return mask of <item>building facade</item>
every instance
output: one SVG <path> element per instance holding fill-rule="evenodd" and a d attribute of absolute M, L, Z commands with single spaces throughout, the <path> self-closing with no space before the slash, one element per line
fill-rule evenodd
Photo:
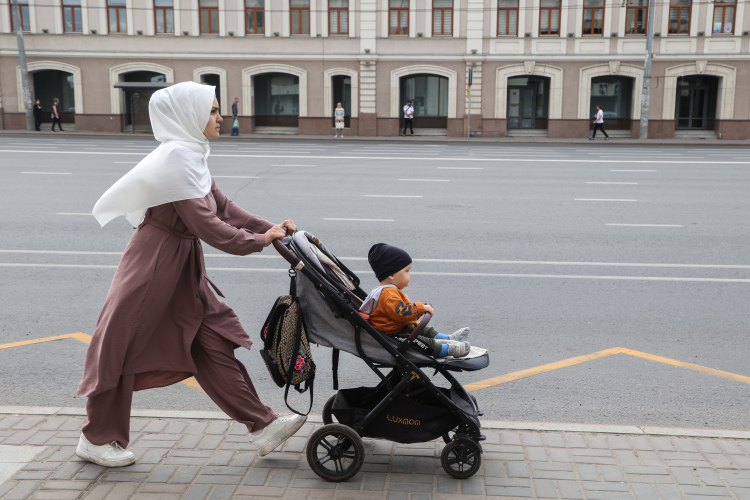
<path fill-rule="evenodd" d="M 23 29 L 33 97 L 41 99 L 47 120 L 53 96 L 62 99 L 63 120 L 82 130 L 117 132 L 148 129 L 147 102 L 154 89 L 172 82 L 191 80 L 215 85 L 223 115 L 231 115 L 231 102 L 239 97 L 239 119 L 242 132 L 278 132 L 304 135 L 332 133 L 334 108 L 342 101 L 349 135 L 394 136 L 401 125 L 402 108 L 408 98 L 415 106 L 415 128 L 435 135 L 466 136 L 470 117 L 472 135 L 499 137 L 510 135 L 537 135 L 553 137 L 582 137 L 587 135 L 596 104 L 602 105 L 608 129 L 618 135 L 638 138 L 649 0 L 18 0 L 18 21 Z M 662 0 L 654 3 L 655 32 L 649 122 L 649 138 L 702 136 L 738 139 L 750 139 L 750 14 L 745 16 L 745 1 Z M 24 106 L 12 7 L 7 0 L 0 7 L 0 128 L 24 129 Z M 467 91 L 470 69 L 472 77 L 470 96 Z"/>

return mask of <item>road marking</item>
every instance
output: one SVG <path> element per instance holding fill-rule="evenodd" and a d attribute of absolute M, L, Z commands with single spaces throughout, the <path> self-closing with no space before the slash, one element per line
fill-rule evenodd
<path fill-rule="evenodd" d="M 82 332 L 76 332 L 76 333 L 54 336 L 4 344 L 0 344 L 0 350 L 48 342 L 53 341 L 62 340 L 70 338 L 89 345 L 91 342 L 92 337 Z M 197 381 L 192 377 L 181 381 L 182 384 L 205 393 Z"/>
<path fill-rule="evenodd" d="M 335 221 L 353 221 L 374 222 L 394 222 L 394 219 L 373 219 L 353 218 L 325 218 L 322 220 Z"/>
<path fill-rule="evenodd" d="M 71 175 L 71 173 L 63 172 L 34 172 L 26 171 L 20 173 L 24 174 L 45 175 Z"/>
<path fill-rule="evenodd" d="M 364 195 L 365 197 L 382 198 L 423 198 L 423 196 L 421 195 Z"/>
<path fill-rule="evenodd" d="M 484 170 L 484 168 L 482 167 L 437 167 L 438 169 L 445 170 Z"/>
<path fill-rule="evenodd" d="M 219 175 L 213 175 L 210 177 L 215 178 L 231 178 L 240 179 L 238 178 L 247 179 L 254 179 L 261 178 L 258 176 L 245 176 Z"/>
<path fill-rule="evenodd" d="M 740 382 L 750 384 L 750 377 L 736 374 L 694 364 L 619 347 L 613 348 L 544 365 L 469 384 L 463 387 L 469 392 L 488 388 L 540 374 L 619 354 L 624 354 L 683 368 Z"/>
<path fill-rule="evenodd" d="M 443 179 L 397 179 L 400 181 L 405 181 L 424 182 L 448 182 L 451 180 Z"/>
<path fill-rule="evenodd" d="M 92 216 L 92 213 L 55 213 L 55 215 L 72 216 Z"/>
<path fill-rule="evenodd" d="M 657 170 L 623 170 L 613 169 L 609 171 L 612 172 L 657 172 Z"/>
<path fill-rule="evenodd" d="M 240 158 L 302 158 L 328 160 L 353 159 L 360 160 L 364 159 L 383 160 L 430 161 L 435 161 L 510 162 L 517 163 L 521 162 L 540 163 L 544 162 L 559 163 L 594 163 L 598 164 L 609 163 L 677 164 L 681 165 L 690 164 L 705 165 L 709 164 L 726 165 L 750 165 L 750 161 L 709 161 L 669 160 L 612 160 L 590 159 L 572 159 L 520 158 L 492 158 L 466 157 L 439 157 L 435 158 L 394 156 L 390 157 L 379 157 L 346 156 L 340 155 L 333 156 L 313 155 L 306 156 L 298 155 L 262 155 L 240 154 L 213 154 L 212 157 Z M 100 151 L 51 151 L 4 149 L 0 149 L 4 153 L 28 153 L 32 154 L 39 153 L 87 155 L 143 155 L 143 153 L 134 152 Z"/>
<path fill-rule="evenodd" d="M 586 184 L 596 184 L 615 185 L 636 185 L 639 183 L 635 182 L 586 182 Z"/>
<path fill-rule="evenodd" d="M 619 202 L 635 202 L 638 200 L 632 199 L 576 199 L 573 201 L 590 201 Z"/>
<path fill-rule="evenodd" d="M 136 164 L 140 162 L 134 161 L 128 161 L 124 162 L 118 161 L 120 162 L 113 162 L 116 164 Z"/>
<path fill-rule="evenodd" d="M 613 226 L 636 227 L 677 227 L 681 228 L 685 226 L 681 225 L 661 224 L 627 224 L 611 223 L 607 223 L 606 226 Z"/>
<path fill-rule="evenodd" d="M 316 167 L 316 165 L 310 165 L 304 164 L 306 165 L 300 164 L 274 164 L 271 166 L 276 167 Z"/>

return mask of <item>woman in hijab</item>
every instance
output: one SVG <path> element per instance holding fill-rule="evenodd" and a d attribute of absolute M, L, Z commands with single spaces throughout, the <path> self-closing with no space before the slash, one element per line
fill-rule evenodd
<path fill-rule="evenodd" d="M 136 229 L 120 261 L 88 349 L 82 381 L 77 396 L 88 398 L 77 456 L 109 468 L 133 464 L 135 455 L 125 449 L 129 441 L 129 419 L 133 391 L 167 386 L 193 376 L 212 400 L 233 419 L 246 425 L 260 456 L 265 455 L 289 438 L 304 424 L 306 417 L 293 414 L 279 415 L 260 401 L 245 367 L 235 358 L 233 350 L 240 346 L 249 349 L 252 343 L 233 310 L 217 298 L 208 286 L 224 297 L 206 274 L 200 240 L 229 254 L 244 255 L 257 252 L 296 228 L 292 219 L 276 225 L 235 205 L 217 188 L 208 171 L 209 139 L 218 138 L 221 121 L 214 87 L 186 82 L 154 92 L 148 107 L 154 135 L 162 144 L 106 191 L 92 211 L 102 226 L 122 214 Z"/>

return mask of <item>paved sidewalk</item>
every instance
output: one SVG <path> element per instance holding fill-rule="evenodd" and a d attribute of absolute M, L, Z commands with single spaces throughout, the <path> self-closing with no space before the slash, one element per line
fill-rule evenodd
<path fill-rule="evenodd" d="M 750 499 L 750 431 L 724 431 L 483 421 L 486 436 L 482 467 L 475 477 L 460 482 L 451 478 L 440 468 L 439 455 L 444 443 L 436 441 L 417 445 L 399 445 L 385 441 L 365 440 L 366 453 L 364 469 L 349 482 L 337 484 L 322 481 L 309 470 L 304 454 L 307 437 L 320 422 L 320 417 L 311 417 L 301 431 L 280 450 L 260 459 L 247 439 L 245 427 L 230 420 L 220 413 L 134 410 L 130 448 L 139 460 L 133 466 L 111 470 L 79 460 L 74 454 L 84 415 L 81 408 L 0 407 L 0 496 L 1 500 L 40 499 L 60 500 L 181 499 L 304 499 L 401 500 L 509 498 L 607 499 L 614 498 L 660 499 L 707 498 Z M 17 471 L 4 483 L 3 470 Z"/>

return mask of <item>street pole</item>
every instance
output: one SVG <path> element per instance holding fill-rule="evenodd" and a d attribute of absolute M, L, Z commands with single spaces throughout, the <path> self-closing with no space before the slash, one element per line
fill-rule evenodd
<path fill-rule="evenodd" d="M 471 129 L 470 117 L 471 119 L 471 88 L 473 77 L 473 67 L 470 67 L 469 70 L 468 81 L 467 92 L 469 101 L 468 112 L 468 120 L 467 139 L 471 138 L 470 137 Z"/>
<path fill-rule="evenodd" d="M 651 80 L 651 62 L 653 50 L 654 24 L 654 0 L 649 0 L 647 27 L 647 39 L 643 81 L 641 111 L 639 133 L 639 139 L 648 139 L 648 127 Z"/>
<path fill-rule="evenodd" d="M 21 22 L 17 0 L 11 0 L 12 4 L 12 10 L 13 22 L 16 28 L 17 42 L 22 82 L 23 100 L 25 107 L 26 129 L 32 131 L 35 127 L 31 98 L 31 91 L 29 81 L 24 42 L 22 33 L 23 29 Z"/>

